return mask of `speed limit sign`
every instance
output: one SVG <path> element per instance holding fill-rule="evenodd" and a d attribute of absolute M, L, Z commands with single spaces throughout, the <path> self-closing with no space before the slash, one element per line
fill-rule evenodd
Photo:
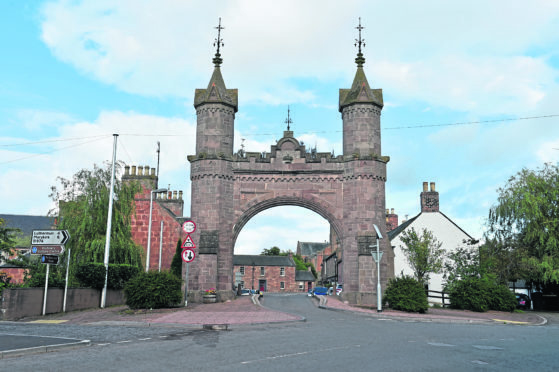
<path fill-rule="evenodd" d="M 187 263 L 191 262 L 194 260 L 195 256 L 195 252 L 191 249 L 183 249 L 181 256 L 182 256 L 182 260 Z"/>

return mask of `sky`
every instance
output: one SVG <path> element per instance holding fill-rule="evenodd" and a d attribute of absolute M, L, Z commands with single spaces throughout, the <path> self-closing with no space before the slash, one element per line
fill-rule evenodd
<path fill-rule="evenodd" d="M 219 17 L 223 27 L 222 72 L 227 88 L 239 89 L 239 109 L 235 121 L 235 151 L 244 143 L 245 151 L 267 151 L 283 134 L 289 105 L 294 137 L 321 152 L 342 153 L 342 122 L 338 107 L 339 88 L 350 88 L 356 69 L 356 27 L 361 17 L 366 73 L 371 88 L 383 90 L 385 104 L 381 115 L 382 155 L 391 157 L 387 167 L 386 208 L 393 208 L 401 220 L 420 213 L 419 197 L 423 182 L 435 182 L 440 196 L 440 210 L 472 236 L 481 239 L 490 207 L 496 203 L 499 187 L 523 168 L 535 169 L 559 161 L 559 2 L 554 0 L 515 1 L 511 0 L 452 2 L 442 0 L 408 1 L 262 0 L 230 1 L 142 0 L 46 1 L 4 0 L 0 5 L 0 213 L 44 215 L 54 206 L 49 194 L 58 177 L 70 178 L 79 170 L 112 160 L 113 134 L 118 133 L 117 158 L 127 164 L 157 166 L 157 141 L 161 144 L 159 186 L 185 191 L 185 217 L 190 215 L 190 165 L 185 157 L 194 154 L 196 117 L 192 99 L 196 88 L 206 88 L 213 70 L 214 42 Z M 328 222 L 317 214 L 299 207 L 276 207 L 258 214 L 242 229 L 235 246 L 235 254 L 257 254 L 271 246 L 294 250 L 298 241 L 328 241 Z"/>

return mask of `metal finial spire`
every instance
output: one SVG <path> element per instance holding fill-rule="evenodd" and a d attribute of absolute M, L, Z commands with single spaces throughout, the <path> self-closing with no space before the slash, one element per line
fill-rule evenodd
<path fill-rule="evenodd" d="M 365 41 L 361 36 L 361 30 L 365 28 L 361 26 L 361 19 L 359 16 L 359 24 L 357 28 L 359 32 L 359 39 L 355 39 L 355 46 L 358 47 L 358 52 L 357 57 L 354 62 L 356 62 L 358 67 L 362 67 L 365 62 L 365 58 L 363 56 L 362 51 L 362 47 L 365 47 Z"/>
<path fill-rule="evenodd" d="M 286 120 L 285 121 L 286 125 L 287 123 L 287 131 L 290 131 L 290 124 L 292 124 L 293 123 L 290 117 L 290 109 L 288 105 L 288 115 Z"/>
<path fill-rule="evenodd" d="M 225 28 L 221 26 L 221 16 L 219 19 L 219 23 L 217 27 L 215 27 L 218 31 L 218 36 L 215 40 L 213 44 L 214 47 L 218 46 L 217 47 L 217 48 L 215 56 L 212 61 L 213 62 L 215 67 L 219 67 L 223 61 L 220 54 L 220 47 L 223 47 L 224 45 L 223 41 L 220 36 L 220 31 Z"/>

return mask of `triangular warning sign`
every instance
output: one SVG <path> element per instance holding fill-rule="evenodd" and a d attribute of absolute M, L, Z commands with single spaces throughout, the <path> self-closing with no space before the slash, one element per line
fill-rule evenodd
<path fill-rule="evenodd" d="M 187 235 L 186 239 L 183 242 L 181 248 L 196 248 L 196 247 L 190 235 Z"/>

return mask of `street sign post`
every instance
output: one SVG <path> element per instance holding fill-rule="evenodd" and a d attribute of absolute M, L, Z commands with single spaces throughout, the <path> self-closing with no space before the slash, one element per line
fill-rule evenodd
<path fill-rule="evenodd" d="M 187 235 L 186 239 L 183 242 L 181 246 L 181 248 L 185 249 L 187 248 L 192 249 L 196 248 L 196 246 L 190 235 Z"/>
<path fill-rule="evenodd" d="M 31 250 L 31 254 L 44 255 L 60 255 L 64 253 L 66 248 L 62 245 L 39 245 L 37 246 L 32 246 Z"/>
<path fill-rule="evenodd" d="M 195 252 L 191 249 L 185 249 L 182 251 L 182 255 L 181 255 L 184 262 L 188 263 L 192 262 L 195 258 Z"/>
<path fill-rule="evenodd" d="M 57 265 L 59 261 L 59 256 L 55 255 L 42 255 L 41 260 L 42 263 L 45 264 L 52 264 Z"/>
<path fill-rule="evenodd" d="M 69 240 L 70 236 L 67 230 L 33 230 L 32 235 L 32 239 L 31 244 L 32 246 L 41 245 L 63 245 Z"/>

